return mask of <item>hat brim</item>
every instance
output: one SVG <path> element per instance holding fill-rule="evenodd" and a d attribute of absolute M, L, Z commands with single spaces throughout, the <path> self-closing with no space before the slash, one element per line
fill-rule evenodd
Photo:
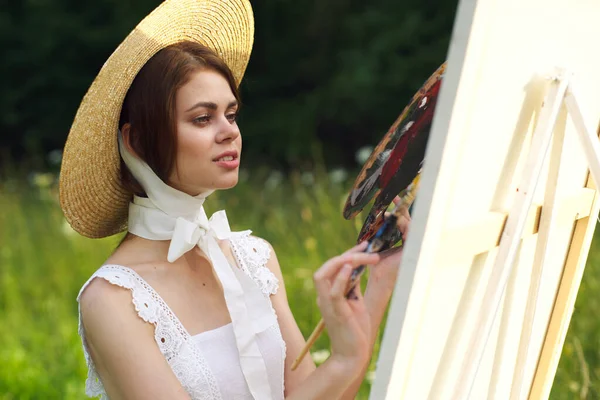
<path fill-rule="evenodd" d="M 127 228 L 128 205 L 133 195 L 122 186 L 120 176 L 120 160 L 117 141 L 118 123 L 124 98 L 132 82 L 145 63 L 160 50 L 172 44 L 187 40 L 198 42 L 214 50 L 230 68 L 238 85 L 242 79 L 252 50 L 254 30 L 254 21 L 250 3 L 246 0 L 167 0 L 141 21 L 112 54 L 103 66 L 84 97 L 78 110 L 68 136 L 63 153 L 59 184 L 60 203 L 66 219 L 76 232 L 91 238 L 101 238 L 121 232 Z"/>

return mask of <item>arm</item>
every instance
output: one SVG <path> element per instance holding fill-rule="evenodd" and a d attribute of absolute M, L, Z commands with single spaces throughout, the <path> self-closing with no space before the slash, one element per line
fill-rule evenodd
<path fill-rule="evenodd" d="M 189 397 L 174 374 L 155 342 L 153 325 L 143 321 L 137 314 L 131 302 L 131 294 L 128 290 L 111 284 L 97 277 L 85 290 L 80 300 L 82 319 L 88 349 L 108 396 L 112 399 L 164 399 L 189 400 Z"/>
<path fill-rule="evenodd" d="M 391 297 L 392 291 L 387 292 L 383 291 L 379 291 L 379 288 L 374 288 L 375 285 L 371 285 L 367 284 L 364 297 L 365 305 L 369 311 L 371 324 L 371 339 L 369 347 L 369 359 L 371 359 L 374 346 L 378 336 L 379 328 L 383 319 L 387 306 Z M 344 399 L 354 399 L 359 390 L 369 366 L 369 363 L 365 363 L 356 380 L 354 380 L 341 398 Z"/>
<path fill-rule="evenodd" d="M 323 313 L 332 341 L 332 356 L 316 369 L 311 357 L 306 357 L 295 371 L 291 371 L 291 364 L 306 343 L 291 312 L 287 298 L 280 267 L 274 250 L 267 266 L 280 281 L 280 287 L 277 293 L 272 296 L 272 301 L 287 348 L 285 371 L 285 391 L 286 399 L 340 399 L 355 381 L 361 382 L 369 360 L 370 351 L 366 348 L 372 340 L 369 338 L 370 324 L 364 320 L 369 318 L 361 298 L 349 306 L 350 301 L 346 300 L 343 295 L 350 269 L 344 272 L 342 266 L 350 264 L 355 267 L 364 263 L 371 263 L 378 259 L 379 255 L 363 253 L 356 247 L 348 252 L 327 262 L 315 275 L 315 284 L 319 293 L 318 303 Z M 330 317 L 336 302 L 343 307 L 341 321 Z M 328 288 L 334 290 L 339 289 L 339 295 L 328 293 Z M 356 387 L 351 395 L 355 395 L 359 387 Z M 331 285 L 327 284 L 328 278 Z"/>
<path fill-rule="evenodd" d="M 378 335 L 379 328 L 392 295 L 396 280 L 402 254 L 402 248 L 397 247 L 393 249 L 380 253 L 381 259 L 379 263 L 372 267 L 366 289 L 364 299 L 365 305 L 368 310 L 372 329 L 371 334 L 371 342 L 369 348 L 371 358 L 373 349 Z M 363 378 L 368 368 L 368 364 L 366 364 L 360 374 L 358 379 L 353 382 L 343 396 L 342 399 L 353 399 L 362 384 Z M 397 225 L 404 238 L 406 238 L 411 219 L 407 209 L 403 208 L 397 221 Z M 396 197 L 393 202 L 397 205 L 401 198 Z"/>

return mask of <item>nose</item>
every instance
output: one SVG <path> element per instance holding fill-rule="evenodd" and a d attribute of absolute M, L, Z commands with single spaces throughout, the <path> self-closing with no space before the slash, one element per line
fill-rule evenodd
<path fill-rule="evenodd" d="M 240 134 L 239 128 L 236 122 L 232 124 L 224 115 L 220 122 L 219 130 L 216 136 L 216 142 L 232 141 L 236 139 Z"/>

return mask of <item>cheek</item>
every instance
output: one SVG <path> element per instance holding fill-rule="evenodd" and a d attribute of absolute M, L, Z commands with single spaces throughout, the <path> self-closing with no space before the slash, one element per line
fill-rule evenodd
<path fill-rule="evenodd" d="M 210 158 L 210 151 L 212 143 L 208 135 L 196 132 L 181 132 L 178 137 L 178 158 L 182 161 L 187 162 L 191 159 L 199 161 L 203 158 Z"/>

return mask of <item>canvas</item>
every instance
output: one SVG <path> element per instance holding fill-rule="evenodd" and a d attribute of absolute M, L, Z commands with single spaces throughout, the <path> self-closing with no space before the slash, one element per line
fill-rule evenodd
<path fill-rule="evenodd" d="M 496 257 L 498 240 L 508 213 L 515 199 L 543 102 L 550 84 L 548 77 L 559 66 L 573 72 L 581 107 L 596 130 L 600 115 L 600 55 L 592 51 L 600 34 L 597 18 L 600 13 L 600 4 L 589 0 L 464 0 L 459 2 L 446 68 L 427 147 L 419 191 L 399 277 L 389 314 L 371 395 L 371 399 L 451 399 L 455 392 L 463 361 L 469 347 L 469 334 L 478 324 L 476 316 Z M 587 163 L 571 119 L 564 108 L 559 115 L 552 144 L 534 195 L 534 201 L 515 263 L 470 393 L 469 399 L 547 398 L 549 393 L 592 235 L 598 210 L 594 184 L 588 178 Z M 523 334 L 529 318 L 525 313 L 533 289 L 538 293 L 531 333 Z M 544 249 L 537 244 L 542 239 L 552 251 L 543 263 L 539 262 Z M 523 371 L 521 386 L 514 388 L 516 370 Z M 541 276 L 539 289 L 532 287 L 536 273 Z"/>

